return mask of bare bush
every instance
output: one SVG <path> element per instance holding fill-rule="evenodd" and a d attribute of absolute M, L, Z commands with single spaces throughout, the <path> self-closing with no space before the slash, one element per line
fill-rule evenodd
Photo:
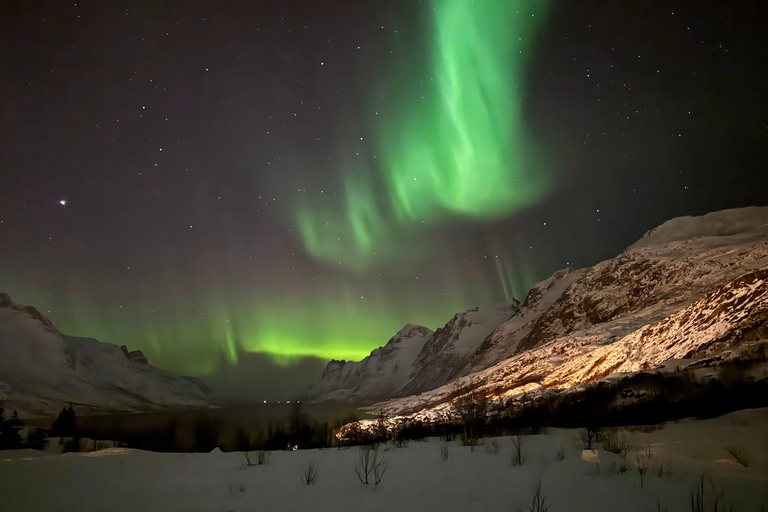
<path fill-rule="evenodd" d="M 501 450 L 501 446 L 497 439 L 493 438 L 495 439 L 492 439 L 489 445 L 486 445 L 486 451 L 487 453 L 497 455 Z"/>
<path fill-rule="evenodd" d="M 626 461 L 627 460 L 623 460 L 617 464 L 616 462 L 612 461 L 607 471 L 609 475 L 619 474 L 623 475 L 629 470 L 629 466 Z"/>
<path fill-rule="evenodd" d="M 647 453 L 640 453 L 636 454 L 635 460 L 636 464 L 636 468 L 640 479 L 641 489 L 644 488 L 644 482 L 645 476 L 649 468 L 650 460 L 650 446 Z"/>
<path fill-rule="evenodd" d="M 521 466 L 526 462 L 527 458 L 523 451 L 524 438 L 519 434 L 512 437 L 513 450 L 511 454 L 511 462 L 513 466 Z"/>
<path fill-rule="evenodd" d="M 664 476 L 670 478 L 672 474 L 672 470 L 670 464 L 660 460 L 654 466 L 653 471 L 656 475 L 656 476 L 660 478 Z"/>
<path fill-rule="evenodd" d="M 373 474 L 374 472 L 374 485 L 378 485 L 381 481 L 389 466 L 389 460 L 383 460 L 378 463 L 374 465 Z"/>
<path fill-rule="evenodd" d="M 707 499 L 705 482 L 708 480 L 702 472 L 697 486 L 692 489 L 689 495 L 689 500 L 691 512 L 718 512 L 727 510 L 725 502 L 725 495 L 723 489 L 717 486 L 713 481 L 709 480 L 710 499 Z"/>
<path fill-rule="evenodd" d="M 626 433 L 619 433 L 615 428 L 607 431 L 603 434 L 603 445 L 604 449 L 610 452 L 626 457 L 632 446 L 630 436 Z"/>
<path fill-rule="evenodd" d="M 594 444 L 600 441 L 601 437 L 601 432 L 599 428 L 595 427 L 588 427 L 578 434 L 576 438 L 576 443 L 579 448 L 583 450 L 592 450 Z"/>
<path fill-rule="evenodd" d="M 629 464 L 628 464 L 626 459 L 622 459 L 622 461 L 617 467 L 617 471 L 621 474 L 625 474 L 629 469 Z"/>
<path fill-rule="evenodd" d="M 556 449 L 556 453 L 555 454 L 556 460 L 561 461 L 565 459 L 565 455 L 563 447 L 561 443 Z"/>
<path fill-rule="evenodd" d="M 300 476 L 302 483 L 306 485 L 312 485 L 316 482 L 318 472 L 314 462 L 310 461 L 307 465 L 302 472 Z"/>
<path fill-rule="evenodd" d="M 487 422 L 488 398 L 478 391 L 463 392 L 466 390 L 461 388 L 457 393 L 464 393 L 455 401 L 455 408 L 463 427 L 462 442 L 465 446 L 470 446 L 472 452 L 474 447 L 481 444 L 482 431 Z"/>
<path fill-rule="evenodd" d="M 394 445 L 398 448 L 407 448 L 408 444 L 409 444 L 409 440 L 402 437 L 398 437 L 393 440 Z"/>
<path fill-rule="evenodd" d="M 448 460 L 449 452 L 449 447 L 446 445 L 441 447 L 441 460 L 446 461 Z"/>
<path fill-rule="evenodd" d="M 380 446 L 377 442 L 373 444 L 359 446 L 358 459 L 354 467 L 354 471 L 361 483 L 378 485 L 381 481 L 389 466 L 389 462 L 384 456 L 380 454 Z"/>
<path fill-rule="evenodd" d="M 543 492 L 541 482 L 539 482 L 535 490 L 531 505 L 527 509 L 528 512 L 546 512 L 550 509 L 550 505 L 546 503 L 546 499 Z"/>
<path fill-rule="evenodd" d="M 260 466 L 266 464 L 270 458 L 271 452 L 262 450 L 255 453 L 251 452 L 246 452 L 243 454 L 245 459 L 246 465 L 250 467 L 258 465 Z"/>
<path fill-rule="evenodd" d="M 750 463 L 748 456 L 745 451 L 740 448 L 735 446 L 732 446 L 727 448 L 728 453 L 732 456 L 735 461 L 744 467 L 749 467 Z"/>

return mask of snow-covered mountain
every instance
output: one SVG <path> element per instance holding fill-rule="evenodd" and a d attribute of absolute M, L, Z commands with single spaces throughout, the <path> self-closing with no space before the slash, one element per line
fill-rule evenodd
<path fill-rule="evenodd" d="M 397 396 L 405 396 L 437 387 L 447 382 L 464 367 L 467 359 L 493 330 L 512 316 L 518 310 L 519 302 L 513 301 L 491 308 L 477 308 L 455 315 L 445 326 L 434 331 L 422 326 L 406 325 L 382 347 L 376 349 L 359 363 L 333 360 L 328 363 L 320 381 L 311 391 L 311 395 L 315 400 L 369 401 Z"/>
<path fill-rule="evenodd" d="M 62 335 L 48 319 L 31 306 L 21 306 L 14 303 L 7 294 L 0 294 L 0 397 L 8 408 L 17 409 L 22 416 L 30 417 L 57 413 L 65 405 L 70 403 L 81 409 L 135 411 L 182 407 L 199 407 L 208 405 L 205 385 L 197 379 L 173 376 L 150 365 L 142 353 L 91 339 Z"/>
<path fill-rule="evenodd" d="M 432 389 L 448 382 L 453 378 L 465 367 L 467 359 L 472 355 L 494 329 L 511 318 L 519 309 L 519 302 L 512 300 L 499 306 L 488 308 L 477 308 L 455 315 L 444 327 L 437 329 L 418 354 L 408 381 L 398 391 L 398 396 L 406 396 Z"/>
<path fill-rule="evenodd" d="M 768 208 L 745 208 L 712 213 L 701 217 L 676 218 L 647 233 L 643 238 L 615 258 L 569 274 L 558 274 L 533 289 L 533 308 L 544 298 L 548 303 L 531 312 L 528 298 L 518 314 L 493 332 L 467 362 L 461 377 L 444 386 L 413 396 L 393 399 L 372 407 L 378 412 L 390 416 L 416 413 L 422 418 L 439 417 L 450 405 L 458 389 L 477 389 L 492 396 L 510 396 L 538 390 L 561 389 L 603 378 L 611 373 L 640 371 L 657 367 L 669 360 L 704 356 L 723 351 L 739 344 L 768 338 Z M 533 320 L 522 322 L 523 315 L 530 315 Z M 564 286 L 553 286 L 559 279 Z"/>
<path fill-rule="evenodd" d="M 699 217 L 681 217 L 669 221 L 645 234 L 639 241 L 614 258 L 582 270 L 562 270 L 532 288 L 521 306 L 510 309 L 510 315 L 472 345 L 473 350 L 454 353 L 455 345 L 434 343 L 439 331 L 425 345 L 414 363 L 413 372 L 391 400 L 374 405 L 373 410 L 387 415 L 418 414 L 425 418 L 448 406 L 458 389 L 478 388 L 492 395 L 512 395 L 538 389 L 561 388 L 599 379 L 612 372 L 627 372 L 656 367 L 667 360 L 719 351 L 741 342 L 768 336 L 766 284 L 768 269 L 768 208 L 753 207 L 716 212 Z"/>
<path fill-rule="evenodd" d="M 383 346 L 376 349 L 368 356 L 359 362 L 331 360 L 324 370 L 320 383 L 313 389 L 313 394 L 326 400 L 353 401 L 390 398 L 394 396 L 412 372 L 417 356 L 428 341 L 434 336 L 434 332 L 425 327 L 407 324 Z"/>

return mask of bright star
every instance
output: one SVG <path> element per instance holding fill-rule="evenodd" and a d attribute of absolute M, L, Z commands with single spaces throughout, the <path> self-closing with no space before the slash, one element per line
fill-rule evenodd
<path fill-rule="evenodd" d="M 59 201 L 60 205 L 65 206 L 67 202 L 65 199 L 63 199 Z"/>

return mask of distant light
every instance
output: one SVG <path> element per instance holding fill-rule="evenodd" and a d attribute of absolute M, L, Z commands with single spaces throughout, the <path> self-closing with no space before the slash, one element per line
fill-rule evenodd
<path fill-rule="evenodd" d="M 262 402 L 265 404 L 268 402 L 265 400 Z"/>
<path fill-rule="evenodd" d="M 59 204 L 63 206 L 65 206 L 67 202 L 65 199 L 63 199 L 59 201 Z"/>

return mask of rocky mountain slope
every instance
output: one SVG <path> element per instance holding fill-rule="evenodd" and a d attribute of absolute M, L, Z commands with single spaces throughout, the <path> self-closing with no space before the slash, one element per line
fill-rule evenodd
<path fill-rule="evenodd" d="M 766 333 L 765 271 L 768 267 L 768 208 L 745 208 L 717 212 L 699 217 L 680 217 L 662 224 L 616 257 L 583 270 L 561 270 L 532 289 L 523 304 L 518 307 L 467 354 L 455 357 L 452 346 L 431 345 L 433 353 L 422 359 L 430 342 L 425 344 L 406 383 L 388 401 L 375 405 L 374 410 L 391 416 L 444 407 L 455 397 L 458 389 L 480 388 L 495 395 L 507 395 L 539 389 L 565 387 L 601 378 L 606 374 L 654 367 L 671 358 L 719 350 Z M 443 365 L 441 359 L 454 363 Z"/>
<path fill-rule="evenodd" d="M 614 372 L 632 372 L 657 367 L 668 360 L 703 356 L 722 351 L 745 342 L 768 338 L 768 208 L 746 208 L 717 212 L 700 217 L 686 217 L 674 219 L 651 231 L 617 257 L 571 274 L 574 280 L 545 311 L 522 329 L 503 324 L 491 334 L 469 360 L 463 376 L 442 387 L 414 396 L 391 400 L 374 406 L 375 411 L 388 415 L 417 414 L 424 419 L 441 414 L 457 396 L 457 390 L 477 389 L 490 396 L 509 396 L 538 390 L 563 389 L 582 383 L 598 380 Z M 521 323 L 514 316 L 508 323 Z"/>
<path fill-rule="evenodd" d="M 311 396 L 317 400 L 368 401 L 408 395 L 437 387 L 447 382 L 465 366 L 466 361 L 488 335 L 498 326 L 510 318 L 519 309 L 519 302 L 513 301 L 491 308 L 477 308 L 455 315 L 445 326 L 434 331 L 422 326 L 407 325 L 383 346 L 372 351 L 370 355 L 359 362 L 333 360 L 328 363 L 320 381 L 311 391 Z"/>
<path fill-rule="evenodd" d="M 407 396 L 437 387 L 450 381 L 465 367 L 467 359 L 473 354 L 491 332 L 519 311 L 519 304 L 515 299 L 499 306 L 488 308 L 477 308 L 455 315 L 444 327 L 437 329 L 434 334 L 424 345 L 417 357 L 407 383 L 398 390 L 398 395 Z"/>
<path fill-rule="evenodd" d="M 434 332 L 425 327 L 407 324 L 383 346 L 372 351 L 370 355 L 359 362 L 331 360 L 324 371 L 320 382 L 312 392 L 317 396 L 322 396 L 324 400 L 355 401 L 387 398 L 395 395 L 411 373 L 417 356 L 427 342 L 434 336 Z"/>
<path fill-rule="evenodd" d="M 60 333 L 48 319 L 31 306 L 21 306 L 13 303 L 8 295 L 0 294 L 0 398 L 8 408 L 17 409 L 22 416 L 31 417 L 58 413 L 64 405 L 71 403 L 81 410 L 106 410 L 139 411 L 181 407 L 200 407 L 208 404 L 205 386 L 197 379 L 173 376 L 150 365 L 141 352 L 91 339 L 67 336 Z"/>

